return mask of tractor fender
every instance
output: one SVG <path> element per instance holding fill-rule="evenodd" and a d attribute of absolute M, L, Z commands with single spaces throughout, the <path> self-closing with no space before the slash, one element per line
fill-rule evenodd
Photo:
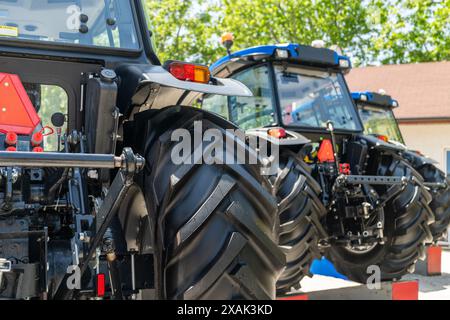
<path fill-rule="evenodd" d="M 408 160 L 414 168 L 419 168 L 425 165 L 431 165 L 435 166 L 438 162 L 424 155 L 420 154 L 416 151 L 412 150 L 405 150 L 403 153 L 404 158 Z"/>
<path fill-rule="evenodd" d="M 181 104 L 184 102 L 192 102 L 193 97 L 197 97 L 199 93 L 206 94 L 214 94 L 230 96 L 252 96 L 252 92 L 242 83 L 232 79 L 214 78 L 207 84 L 179 80 L 161 66 L 147 65 L 122 65 L 115 70 L 120 80 L 119 87 L 118 106 L 122 114 L 128 115 L 130 111 L 130 106 L 139 106 L 139 111 L 144 111 L 151 108 L 156 109 L 160 109 L 168 106 Z"/>
<path fill-rule="evenodd" d="M 268 133 L 271 128 L 258 128 L 256 129 L 252 129 L 245 132 L 246 136 L 249 137 L 253 136 L 271 143 L 273 144 L 277 144 L 281 146 L 302 146 L 307 144 L 311 142 L 308 138 L 296 132 L 286 130 L 286 138 L 280 139 L 270 136 Z"/>
<path fill-rule="evenodd" d="M 376 150 L 391 152 L 397 153 L 402 152 L 406 151 L 405 150 L 404 148 L 394 144 L 389 143 L 379 139 L 376 137 L 368 135 L 359 135 L 357 138 L 360 140 L 364 141 L 368 146 Z"/>

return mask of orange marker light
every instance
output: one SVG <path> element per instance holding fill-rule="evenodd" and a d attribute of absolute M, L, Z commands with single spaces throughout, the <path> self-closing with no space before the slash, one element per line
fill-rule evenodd
<path fill-rule="evenodd" d="M 10 146 L 16 145 L 17 143 L 18 137 L 16 133 L 12 132 L 8 132 L 6 135 L 5 139 L 5 143 Z"/>
<path fill-rule="evenodd" d="M 228 41 L 233 42 L 234 40 L 234 36 L 233 34 L 229 32 L 226 32 L 222 34 L 221 39 L 221 43 L 224 44 Z"/>
<path fill-rule="evenodd" d="M 273 137 L 279 139 L 286 138 L 287 134 L 285 129 L 281 128 L 273 128 L 268 130 L 268 134 Z"/>
<path fill-rule="evenodd" d="M 173 76 L 179 80 L 186 81 L 196 82 L 201 83 L 208 83 L 210 80 L 210 72 L 208 67 L 202 65 L 190 64 L 179 62 L 171 62 L 169 65 L 169 71 Z"/>

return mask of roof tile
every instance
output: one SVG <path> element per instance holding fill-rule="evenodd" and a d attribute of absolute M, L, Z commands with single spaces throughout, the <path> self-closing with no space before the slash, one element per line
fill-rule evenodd
<path fill-rule="evenodd" d="M 346 77 L 349 86 L 351 91 L 373 91 L 378 92 L 381 88 L 395 99 L 399 101 L 400 107 L 394 111 L 398 119 L 435 118 L 450 118 L 450 62 L 436 62 L 434 63 L 404 64 L 402 65 L 386 65 L 378 67 L 366 67 L 353 69 Z"/>

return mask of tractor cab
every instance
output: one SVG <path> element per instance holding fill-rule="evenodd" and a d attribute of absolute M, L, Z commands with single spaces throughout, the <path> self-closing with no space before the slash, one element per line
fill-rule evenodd
<path fill-rule="evenodd" d="M 402 153 L 405 158 L 417 168 L 425 164 L 436 165 L 437 161 L 428 157 L 418 150 L 411 150 L 406 145 L 397 121 L 394 114 L 394 109 L 399 107 L 399 102 L 388 95 L 371 92 L 355 92 L 351 94 L 357 106 L 360 117 L 364 125 L 364 134 L 372 136 L 403 149 Z"/>
<path fill-rule="evenodd" d="M 404 140 L 394 114 L 393 109 L 399 107 L 399 103 L 390 96 L 372 92 L 357 92 L 352 93 L 352 97 L 357 105 L 360 117 L 364 125 L 364 133 L 370 135 L 374 135 L 385 141 L 390 141 L 404 144 Z"/>
<path fill-rule="evenodd" d="M 213 74 L 222 77 L 228 77 L 244 83 L 253 93 L 253 97 L 228 97 L 208 96 L 204 97 L 202 105 L 204 109 L 218 113 L 245 129 L 252 129 L 258 127 L 281 127 L 294 131 L 300 131 L 307 136 L 316 136 L 327 132 L 327 123 L 332 122 L 337 133 L 349 134 L 362 132 L 363 128 L 343 77 L 351 68 L 351 63 L 348 57 L 343 56 L 332 50 L 295 44 L 273 45 L 255 47 L 235 52 L 221 59 L 210 67 Z"/>

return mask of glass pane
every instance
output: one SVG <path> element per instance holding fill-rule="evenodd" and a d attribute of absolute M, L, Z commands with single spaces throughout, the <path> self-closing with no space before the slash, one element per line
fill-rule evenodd
<path fill-rule="evenodd" d="M 56 0 L 52 1 L 44 0 L 22 1 L 0 0 L 0 37 L 16 38 L 27 40 L 55 42 L 129 49 L 138 49 L 139 45 L 130 1 L 116 0 L 66 0 L 62 1 Z"/>
<path fill-rule="evenodd" d="M 328 121 L 332 121 L 335 128 L 339 129 L 356 130 L 362 130 L 352 101 L 345 85 L 342 75 L 333 73 L 314 71 L 293 67 L 288 67 L 276 66 L 275 69 L 281 107 L 283 115 L 283 122 L 285 125 L 320 128 L 325 128 Z"/>
<path fill-rule="evenodd" d="M 228 112 L 227 97 L 218 95 L 210 95 L 203 98 L 202 105 L 202 109 L 218 114 L 223 117 L 227 119 L 228 119 Z"/>
<path fill-rule="evenodd" d="M 64 89 L 58 86 L 48 85 L 32 84 L 26 83 L 24 86 L 41 120 L 42 127 L 48 126 L 53 128 L 51 118 L 54 113 L 59 112 L 67 115 L 68 111 L 68 96 Z M 57 151 L 57 136 L 55 131 L 53 134 L 46 135 L 44 138 L 44 151 Z M 67 121 L 62 128 L 63 134 L 67 129 Z M 50 133 L 49 130 L 45 130 L 46 133 Z"/>
<path fill-rule="evenodd" d="M 446 168 L 447 176 L 450 177 L 450 150 L 447 150 L 446 153 Z"/>
<path fill-rule="evenodd" d="M 401 133 L 392 110 L 360 104 L 359 109 L 360 116 L 365 128 L 365 133 L 368 134 L 382 135 L 386 136 L 391 140 L 399 142 L 404 143 Z"/>
<path fill-rule="evenodd" d="M 252 92 L 254 96 L 252 97 L 229 97 L 230 107 L 230 120 L 237 124 L 240 127 L 245 130 L 258 127 L 271 126 L 275 121 L 275 111 L 273 99 L 274 94 L 269 75 L 269 70 L 267 66 L 260 66 L 260 67 L 248 69 L 236 75 L 233 78 L 245 84 Z"/>

